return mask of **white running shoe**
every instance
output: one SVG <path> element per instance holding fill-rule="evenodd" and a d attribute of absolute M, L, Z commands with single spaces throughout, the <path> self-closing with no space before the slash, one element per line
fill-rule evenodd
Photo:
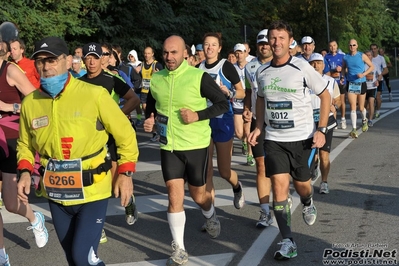
<path fill-rule="evenodd" d="M 216 214 L 216 209 L 213 214 L 209 219 L 207 217 L 206 221 L 206 225 L 205 229 L 207 232 L 211 237 L 211 238 L 215 238 L 219 236 L 221 231 L 221 227 L 220 222 L 217 217 Z"/>
<path fill-rule="evenodd" d="M 188 262 L 188 252 L 180 248 L 178 244 L 174 241 L 172 241 L 171 247 L 172 245 L 173 252 L 170 258 L 167 260 L 166 265 L 169 266 L 176 266 L 183 265 Z"/>
<path fill-rule="evenodd" d="M 329 192 L 328 183 L 326 182 L 321 182 L 319 192 L 321 194 L 328 194 Z"/>
<path fill-rule="evenodd" d="M 342 121 L 341 119 L 341 129 L 346 129 L 347 128 L 346 121 L 344 118 Z"/>
<path fill-rule="evenodd" d="M 312 225 L 315 223 L 317 216 L 317 210 L 314 204 L 313 203 L 313 199 L 311 199 L 311 204 L 308 206 L 303 206 L 302 215 L 303 213 L 303 218 L 306 224 L 311 225 Z"/>
<path fill-rule="evenodd" d="M 273 219 L 269 211 L 268 215 L 262 208 L 260 211 L 260 217 L 257 223 L 256 222 L 256 227 L 259 228 L 263 228 L 267 227 L 273 223 Z"/>
<path fill-rule="evenodd" d="M 8 254 L 5 254 L 4 258 L 3 256 L 0 256 L 0 266 L 8 266 L 12 265 L 10 263 Z"/>
<path fill-rule="evenodd" d="M 240 192 L 234 193 L 234 205 L 236 209 L 241 209 L 245 204 L 245 198 L 243 192 L 243 188 L 241 183 L 239 180 L 239 185 L 241 188 Z"/>
<path fill-rule="evenodd" d="M 284 260 L 296 257 L 297 255 L 297 248 L 296 243 L 287 238 L 279 242 L 278 245 L 281 245 L 280 249 L 275 252 L 274 254 L 274 258 L 277 260 Z"/>
<path fill-rule="evenodd" d="M 135 198 L 133 194 L 132 196 L 129 205 L 125 207 L 125 219 L 127 224 L 129 225 L 133 225 L 138 219 L 138 212 L 137 207 L 135 203 Z"/>
<path fill-rule="evenodd" d="M 35 224 L 28 227 L 27 226 L 27 230 L 33 230 L 34 235 L 37 246 L 40 248 L 44 247 L 47 244 L 48 240 L 48 232 L 46 227 L 45 226 L 45 220 L 44 215 L 40 212 L 36 211 L 37 212 L 34 212 L 35 217 L 36 215 L 37 221 Z"/>

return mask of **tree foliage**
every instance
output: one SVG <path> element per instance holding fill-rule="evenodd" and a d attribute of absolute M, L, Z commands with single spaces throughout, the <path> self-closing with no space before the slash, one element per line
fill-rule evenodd
<path fill-rule="evenodd" d="M 387 48 L 398 46 L 399 40 L 399 0 L 281 0 L 277 1 L 263 0 L 227 0 L 223 1 L 207 0 L 199 1 L 187 0 L 72 0 L 15 0 L 3 2 L 0 12 L 0 21 L 12 21 L 19 27 L 21 37 L 28 44 L 28 54 L 33 47 L 34 41 L 46 36 L 59 36 L 65 38 L 71 50 L 75 47 L 91 41 L 106 42 L 121 45 L 125 53 L 132 49 L 136 49 L 140 56 L 145 46 L 151 46 L 157 50 L 159 58 L 163 40 L 171 34 L 180 34 L 189 45 L 200 43 L 205 32 L 222 32 L 224 53 L 231 49 L 235 43 L 247 41 L 254 47 L 257 33 L 268 26 L 274 20 L 283 19 L 290 23 L 294 31 L 294 37 L 298 42 L 303 36 L 310 35 L 316 40 L 317 49 L 327 48 L 328 42 L 326 16 L 326 1 L 328 5 L 329 34 L 331 39 L 337 39 L 345 52 L 346 45 L 351 38 L 357 39 L 361 49 L 367 49 L 370 43 L 376 43 Z M 244 25 L 246 29 L 244 36 Z"/>

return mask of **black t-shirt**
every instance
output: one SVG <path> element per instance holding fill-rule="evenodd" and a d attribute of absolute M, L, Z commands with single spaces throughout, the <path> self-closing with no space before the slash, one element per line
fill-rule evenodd
<path fill-rule="evenodd" d="M 86 74 L 78 79 L 89 83 L 95 85 L 101 86 L 105 88 L 111 94 L 113 89 L 117 95 L 121 98 L 130 90 L 130 86 L 125 83 L 124 81 L 117 77 L 113 75 L 102 70 L 100 74 L 97 76 L 93 78 L 88 78 Z"/>

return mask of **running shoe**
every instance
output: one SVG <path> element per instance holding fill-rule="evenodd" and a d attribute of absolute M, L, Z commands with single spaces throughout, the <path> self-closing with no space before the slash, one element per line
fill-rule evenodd
<path fill-rule="evenodd" d="M 250 166 L 255 166 L 255 161 L 253 155 L 247 155 L 247 165 Z"/>
<path fill-rule="evenodd" d="M 102 229 L 102 230 L 100 241 L 101 245 L 102 244 L 107 242 L 107 237 L 104 229 Z"/>
<path fill-rule="evenodd" d="M 243 188 L 241 183 L 239 180 L 239 185 L 241 189 L 240 192 L 234 193 L 234 205 L 236 209 L 240 209 L 244 206 L 245 202 L 245 198 L 243 192 Z"/>
<path fill-rule="evenodd" d="M 380 113 L 378 112 L 375 113 L 375 118 L 379 118 L 380 117 Z"/>
<path fill-rule="evenodd" d="M 313 199 L 311 199 L 311 204 L 308 206 L 303 206 L 303 208 L 302 212 L 303 218 L 306 224 L 311 225 L 312 225 L 315 223 L 317 216 L 317 210 L 314 204 L 313 203 Z"/>
<path fill-rule="evenodd" d="M 350 137 L 355 138 L 353 139 L 358 138 L 357 130 L 356 129 L 352 129 L 352 131 L 350 133 Z"/>
<path fill-rule="evenodd" d="M 326 182 L 321 182 L 320 187 L 319 193 L 322 194 L 328 194 L 329 192 L 328 183 Z"/>
<path fill-rule="evenodd" d="M 273 219 L 270 213 L 266 214 L 266 213 L 262 208 L 260 211 L 260 217 L 257 223 L 256 222 L 256 227 L 259 228 L 263 228 L 267 227 L 273 223 Z"/>
<path fill-rule="evenodd" d="M 372 120 L 369 120 L 368 123 L 368 127 L 370 127 L 368 128 L 373 127 L 373 123 Z"/>
<path fill-rule="evenodd" d="M 206 227 L 205 229 L 210 236 L 211 238 L 215 238 L 219 236 L 221 231 L 221 227 L 220 222 L 217 217 L 216 214 L 216 209 L 211 217 L 206 219 Z"/>
<path fill-rule="evenodd" d="M 368 123 L 367 119 L 368 118 L 362 120 L 362 131 L 364 132 L 368 131 Z"/>
<path fill-rule="evenodd" d="M 133 225 L 138 219 L 138 213 L 137 208 L 135 202 L 135 198 L 133 194 L 132 196 L 129 205 L 125 207 L 125 219 L 128 225 Z"/>
<path fill-rule="evenodd" d="M 37 211 L 33 213 L 36 217 L 37 222 L 28 227 L 27 226 L 27 230 L 33 230 L 34 235 L 37 246 L 40 248 L 44 247 L 47 244 L 48 240 L 48 232 L 46 227 L 45 226 L 45 220 L 44 215 L 40 212 Z"/>
<path fill-rule="evenodd" d="M 183 265 L 188 262 L 188 252 L 180 248 L 178 244 L 174 241 L 173 240 L 171 245 L 173 250 L 171 257 L 167 260 L 166 265 L 169 266 L 176 266 Z"/>
<path fill-rule="evenodd" d="M 242 153 L 243 155 L 247 155 L 248 153 L 248 149 L 247 142 L 246 141 L 242 141 Z"/>
<path fill-rule="evenodd" d="M 152 142 L 158 142 L 160 138 L 160 136 L 156 133 L 154 133 L 152 138 L 149 140 Z"/>
<path fill-rule="evenodd" d="M 343 119 L 341 121 L 341 129 L 346 129 L 347 128 L 346 121 L 347 120 Z"/>
<path fill-rule="evenodd" d="M 292 241 L 288 238 L 284 239 L 280 242 L 277 244 L 281 246 L 279 250 L 277 250 L 274 254 L 274 259 L 279 260 L 284 260 L 296 257 L 297 255 L 297 248 L 296 243 Z"/>
<path fill-rule="evenodd" d="M 4 258 L 3 256 L 0 256 L 0 265 L 3 266 L 9 266 L 11 265 L 9 261 L 9 257 L 8 254 L 5 254 Z"/>
<path fill-rule="evenodd" d="M 393 101 L 393 97 L 392 93 L 389 93 L 389 101 Z"/>

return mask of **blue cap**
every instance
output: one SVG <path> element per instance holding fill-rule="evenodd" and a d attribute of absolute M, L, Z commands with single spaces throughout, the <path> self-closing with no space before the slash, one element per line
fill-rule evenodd
<path fill-rule="evenodd" d="M 201 44 L 197 44 L 195 48 L 197 52 L 198 51 L 203 51 L 203 45 Z"/>

